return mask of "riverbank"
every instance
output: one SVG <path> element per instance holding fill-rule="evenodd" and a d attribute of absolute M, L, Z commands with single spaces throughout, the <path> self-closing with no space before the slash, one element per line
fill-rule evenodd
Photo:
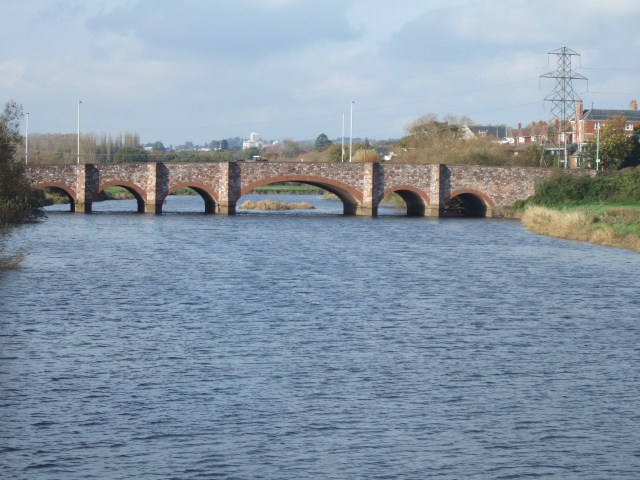
<path fill-rule="evenodd" d="M 255 202 L 248 200 L 237 207 L 238 209 L 249 210 L 275 211 L 288 210 L 308 210 L 315 209 L 314 206 L 307 202 L 292 203 L 266 199 Z"/>
<path fill-rule="evenodd" d="M 503 209 L 504 217 L 521 218 L 523 226 L 532 232 L 569 240 L 586 241 L 595 244 L 629 249 L 640 253 L 640 169 L 634 168 L 594 177 L 566 175 L 559 172 L 537 184 L 535 195 L 524 201 L 518 201 L 511 207 Z"/>
<path fill-rule="evenodd" d="M 594 244 L 624 248 L 640 253 L 640 205 L 593 205 L 559 209 L 532 205 L 527 207 L 522 216 L 522 225 L 532 232 L 562 239 L 584 241 Z"/>

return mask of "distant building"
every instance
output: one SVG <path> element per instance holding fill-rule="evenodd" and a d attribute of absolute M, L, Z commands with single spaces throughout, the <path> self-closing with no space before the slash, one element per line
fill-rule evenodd
<path fill-rule="evenodd" d="M 516 147 L 528 144 L 528 143 L 545 141 L 547 137 L 547 123 L 541 121 L 536 123 L 535 121 L 523 128 L 520 122 L 517 129 L 510 129 L 506 137 L 509 145 L 512 147 Z"/>
<path fill-rule="evenodd" d="M 476 137 L 481 138 L 491 136 L 501 140 L 506 138 L 510 129 L 510 128 L 505 125 L 472 125 L 468 127 L 475 135 Z"/>
<path fill-rule="evenodd" d="M 572 122 L 575 142 L 579 144 L 583 144 L 595 137 L 598 128 L 602 126 L 608 119 L 614 116 L 623 116 L 626 120 L 625 130 L 628 135 L 633 134 L 634 128 L 640 124 L 640 113 L 637 102 L 633 100 L 630 102 L 628 110 L 603 109 L 597 109 L 583 110 L 583 102 L 580 100 L 576 102 L 576 118 Z"/>
<path fill-rule="evenodd" d="M 245 150 L 251 148 L 263 148 L 263 144 L 260 140 L 258 134 L 254 132 L 250 134 L 249 140 L 247 140 L 243 141 L 242 145 L 242 149 Z"/>
<path fill-rule="evenodd" d="M 576 115 L 572 122 L 572 140 L 578 145 L 570 158 L 570 167 L 579 167 L 582 160 L 581 153 L 587 142 L 592 141 L 596 139 L 598 129 L 602 127 L 611 117 L 618 116 L 624 117 L 626 121 L 625 126 L 625 131 L 628 135 L 632 135 L 636 126 L 640 125 L 640 113 L 636 100 L 631 101 L 627 110 L 607 109 L 584 109 L 582 100 L 576 101 Z"/>

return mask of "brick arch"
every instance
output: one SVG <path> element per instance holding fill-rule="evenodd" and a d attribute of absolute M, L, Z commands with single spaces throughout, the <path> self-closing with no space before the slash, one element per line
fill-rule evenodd
<path fill-rule="evenodd" d="M 363 196 L 361 192 L 350 186 L 338 181 L 323 177 L 294 175 L 292 176 L 284 176 L 268 177 L 251 183 L 242 188 L 240 193 L 240 197 L 248 193 L 252 190 L 258 187 L 274 183 L 287 182 L 296 182 L 308 184 L 322 188 L 338 196 L 344 204 L 353 205 L 361 204 Z"/>
<path fill-rule="evenodd" d="M 493 201 L 484 193 L 480 191 L 473 189 L 461 189 L 450 192 L 445 199 L 445 204 L 455 197 L 464 194 L 470 194 L 475 196 L 482 200 L 489 209 L 494 209 L 495 205 Z"/>
<path fill-rule="evenodd" d="M 100 184 L 93 194 L 93 199 L 102 191 L 107 188 L 114 186 L 117 186 L 125 188 L 131 192 L 134 196 L 138 202 L 146 203 L 147 199 L 146 194 L 139 186 L 131 182 L 125 181 L 113 181 Z"/>
<path fill-rule="evenodd" d="M 167 191 L 163 196 L 161 200 L 165 200 L 167 196 L 175 191 L 180 188 L 186 187 L 191 188 L 197 192 L 203 199 L 218 202 L 218 196 L 216 192 L 208 186 L 200 182 L 194 181 L 187 181 L 189 182 L 184 182 L 173 185 L 171 185 Z"/>
<path fill-rule="evenodd" d="M 398 185 L 386 189 L 379 197 L 377 203 L 381 202 L 383 198 L 391 193 L 397 193 L 405 202 L 407 206 L 407 216 L 425 216 L 427 210 L 430 206 L 430 200 L 427 194 L 426 194 L 418 188 L 407 185 Z"/>
<path fill-rule="evenodd" d="M 32 185 L 32 190 L 38 190 L 44 188 L 52 187 L 57 188 L 63 191 L 70 199 L 73 203 L 77 202 L 77 194 L 74 189 L 68 186 L 61 183 L 55 182 L 40 182 Z"/>
<path fill-rule="evenodd" d="M 383 198 L 392 193 L 400 191 L 406 191 L 411 192 L 417 196 L 424 202 L 425 206 L 429 206 L 431 202 L 428 195 L 418 188 L 406 185 L 398 185 L 386 189 L 378 198 L 378 202 L 382 201 Z"/>

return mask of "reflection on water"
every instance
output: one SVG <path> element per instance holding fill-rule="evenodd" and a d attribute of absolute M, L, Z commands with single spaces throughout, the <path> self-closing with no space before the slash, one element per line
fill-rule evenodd
<path fill-rule="evenodd" d="M 557 240 L 530 234 L 518 222 L 486 219 L 370 218 L 341 216 L 341 203 L 312 196 L 293 196 L 295 201 L 312 201 L 319 207 L 314 211 L 242 212 L 234 217 L 178 213 L 204 210 L 200 197 L 169 197 L 162 216 L 116 213 L 136 210 L 135 200 L 94 203 L 95 215 L 57 214 L 53 206 L 47 221 L 24 227 L 13 243 L 31 248 L 25 269 L 0 276 L 0 478 L 42 479 L 119 478 L 507 478 L 545 476 L 568 478 L 636 478 L 640 468 L 638 287 L 640 283 L 640 257 L 632 252 Z M 402 213 L 384 205 L 381 213 Z"/>

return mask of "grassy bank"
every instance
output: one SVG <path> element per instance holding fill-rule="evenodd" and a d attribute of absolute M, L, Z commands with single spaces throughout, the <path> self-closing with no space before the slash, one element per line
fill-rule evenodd
<path fill-rule="evenodd" d="M 259 187 L 249 192 L 252 194 L 298 194 L 315 195 L 320 194 L 324 191 L 317 187 L 306 185 L 269 185 L 265 186 Z"/>
<path fill-rule="evenodd" d="M 249 200 L 246 201 L 238 207 L 239 209 L 252 210 L 270 211 L 293 210 L 308 210 L 316 208 L 314 206 L 306 202 L 294 203 L 282 202 L 266 199 L 268 200 L 262 200 L 258 202 L 254 202 Z"/>
<path fill-rule="evenodd" d="M 640 253 L 640 206 L 636 205 L 631 206 L 598 204 L 594 205 L 560 209 L 533 205 L 527 207 L 522 218 L 522 224 L 532 232 L 562 239 L 584 241 L 600 245 L 626 248 Z"/>
<path fill-rule="evenodd" d="M 554 175 L 537 185 L 535 195 L 524 201 L 516 202 L 512 209 L 506 209 L 508 216 L 521 217 L 523 226 L 533 232 L 563 239 L 585 241 L 595 244 L 627 248 L 640 253 L 640 168 L 606 174 L 598 177 L 580 177 L 563 174 Z"/>

